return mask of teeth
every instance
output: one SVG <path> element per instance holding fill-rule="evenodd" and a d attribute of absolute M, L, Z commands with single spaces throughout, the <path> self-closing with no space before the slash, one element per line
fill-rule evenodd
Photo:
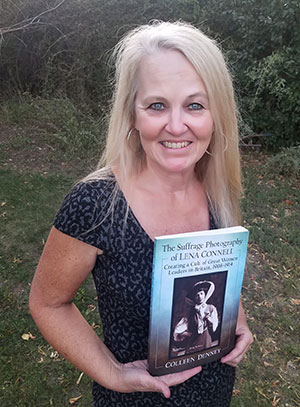
<path fill-rule="evenodd" d="M 186 147 L 191 143 L 187 141 L 181 142 L 177 142 L 177 143 L 165 141 L 161 143 L 163 144 L 163 145 L 168 148 L 174 149 L 178 149 Z"/>

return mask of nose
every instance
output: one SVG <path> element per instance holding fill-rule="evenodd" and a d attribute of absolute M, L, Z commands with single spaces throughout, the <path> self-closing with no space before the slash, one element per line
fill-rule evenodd
<path fill-rule="evenodd" d="M 168 117 L 168 121 L 165 128 L 168 132 L 174 136 L 179 136 L 183 135 L 186 131 L 187 129 L 187 125 L 185 124 L 184 117 L 184 113 L 181 109 L 177 108 L 175 110 L 175 108 L 170 110 Z"/>

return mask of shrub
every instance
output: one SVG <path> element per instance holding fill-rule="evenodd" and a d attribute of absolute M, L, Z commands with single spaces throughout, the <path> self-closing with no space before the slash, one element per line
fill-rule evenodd
<path fill-rule="evenodd" d="M 300 145 L 296 146 L 282 149 L 282 151 L 271 157 L 265 165 L 266 171 L 274 175 L 295 176 L 300 176 Z"/>
<path fill-rule="evenodd" d="M 265 145 L 273 150 L 278 150 L 278 148 L 294 145 L 299 142 L 300 114 L 300 92 L 299 71 L 300 52 L 289 48 L 284 48 L 256 62 L 245 71 L 245 79 L 247 83 L 248 94 L 243 97 L 243 110 L 247 112 L 248 121 L 251 117 L 251 126 L 258 133 L 271 133 L 272 137 L 264 138 Z"/>

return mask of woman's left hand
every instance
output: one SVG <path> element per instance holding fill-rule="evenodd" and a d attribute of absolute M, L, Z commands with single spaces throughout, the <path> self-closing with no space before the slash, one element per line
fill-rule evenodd
<path fill-rule="evenodd" d="M 228 354 L 221 359 L 221 362 L 227 364 L 231 366 L 236 367 L 243 357 L 253 342 L 253 338 L 252 334 L 247 326 L 242 326 L 236 330 L 236 343 L 234 349 Z"/>
<path fill-rule="evenodd" d="M 234 349 L 228 354 L 221 359 L 221 362 L 227 364 L 231 366 L 236 367 L 243 357 L 253 342 L 253 336 L 248 327 L 244 310 L 240 301 L 238 319 L 237 323 L 236 336 L 236 341 Z"/>

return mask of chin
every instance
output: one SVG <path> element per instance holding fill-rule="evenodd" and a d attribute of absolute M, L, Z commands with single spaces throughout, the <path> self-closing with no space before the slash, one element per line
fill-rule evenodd
<path fill-rule="evenodd" d="M 196 163 L 189 164 L 185 163 L 171 163 L 167 166 L 165 166 L 165 169 L 171 173 L 182 173 L 194 171 Z"/>

